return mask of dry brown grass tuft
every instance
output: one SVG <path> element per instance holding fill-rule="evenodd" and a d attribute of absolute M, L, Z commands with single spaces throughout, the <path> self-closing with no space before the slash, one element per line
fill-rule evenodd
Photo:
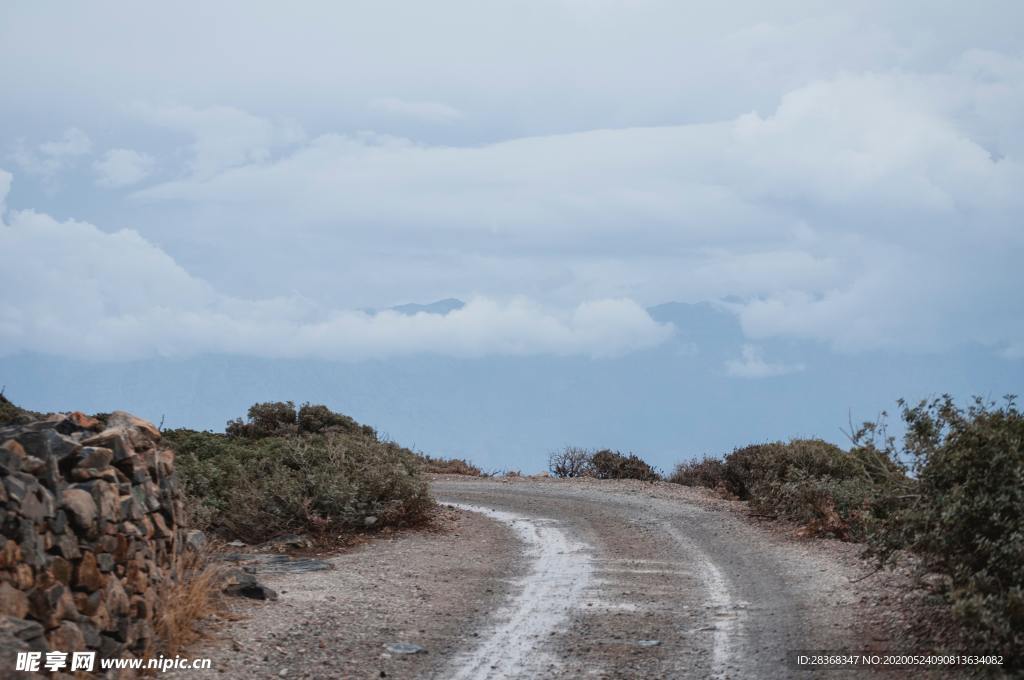
<path fill-rule="evenodd" d="M 160 607 L 155 626 L 161 653 L 167 656 L 175 655 L 186 646 L 203 636 L 199 624 L 222 609 L 220 584 L 223 578 L 224 568 L 210 560 L 206 554 L 191 551 L 179 556 L 173 572 L 178 578 L 168 580 L 159 591 Z"/>

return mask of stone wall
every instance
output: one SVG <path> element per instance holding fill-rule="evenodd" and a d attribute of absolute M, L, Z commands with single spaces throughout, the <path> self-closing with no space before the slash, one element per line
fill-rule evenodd
<path fill-rule="evenodd" d="M 55 415 L 33 423 L 0 428 L 0 665 L 0 676 L 13 669 L 14 651 L 98 651 L 101 658 L 139 657 L 153 651 L 155 622 L 161 613 L 161 591 L 173 579 L 183 540 L 179 520 L 183 512 L 174 470 L 174 453 L 160 444 L 160 432 L 152 424 L 122 411 L 95 419 L 79 413 Z"/>

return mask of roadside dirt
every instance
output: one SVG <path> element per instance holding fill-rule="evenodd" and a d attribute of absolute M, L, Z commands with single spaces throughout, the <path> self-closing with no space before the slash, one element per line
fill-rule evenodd
<path fill-rule="evenodd" d="M 212 657 L 212 671 L 178 671 L 160 675 L 171 678 L 389 678 L 442 677 L 450 659 L 475 637 L 474 621 L 482 622 L 509 597 L 512 579 L 519 577 L 522 564 L 518 542 L 509 528 L 477 514 L 446 510 L 442 519 L 443 531 L 401 532 L 388 539 L 375 539 L 327 560 L 333 570 L 295 573 L 258 573 L 260 581 L 279 592 L 279 600 L 267 603 L 230 597 L 231 614 L 239 619 L 218 627 L 209 640 L 189 648 L 187 657 Z M 393 654 L 384 645 L 402 642 L 423 646 L 424 653 Z"/>
<path fill-rule="evenodd" d="M 874 605 L 884 597 L 886 587 L 877 579 L 856 580 L 870 571 L 858 557 L 859 547 L 834 541 L 798 540 L 777 525 L 757 526 L 740 505 L 677 485 L 619 481 L 434 477 L 433 490 L 440 501 L 462 506 L 446 509 L 448 532 L 401 533 L 390 539 L 372 541 L 328 560 L 335 569 L 313 573 L 260 573 L 261 580 L 281 594 L 278 602 L 232 601 L 241 620 L 224 626 L 219 637 L 189 651 L 189 656 L 212 656 L 216 671 L 208 677 L 241 678 L 297 677 L 302 678 L 756 678 L 884 676 L 874 671 L 809 671 L 795 668 L 789 660 L 795 650 L 863 650 L 887 648 L 892 620 L 887 608 Z M 423 646 L 425 653 L 395 654 L 384 647 L 397 641 Z M 197 677 L 195 671 L 170 677 Z"/>

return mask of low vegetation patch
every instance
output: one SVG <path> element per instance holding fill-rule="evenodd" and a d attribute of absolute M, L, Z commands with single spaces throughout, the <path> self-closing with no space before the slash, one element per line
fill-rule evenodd
<path fill-rule="evenodd" d="M 421 453 L 420 458 L 425 472 L 439 474 L 449 474 L 471 476 L 483 476 L 483 470 L 464 459 L 433 457 Z"/>
<path fill-rule="evenodd" d="M 9 425 L 25 424 L 43 418 L 42 414 L 29 411 L 18 406 L 9 400 L 4 394 L 3 390 L 0 388 L 0 426 Z"/>
<path fill-rule="evenodd" d="M 434 507 L 418 455 L 392 442 L 381 440 L 373 429 L 323 406 L 304 404 L 297 410 L 291 402 L 253 404 L 247 418 L 230 421 L 224 434 L 180 429 L 165 431 L 163 437 L 177 449 L 179 470 L 191 502 L 193 524 L 219 534 L 255 543 L 286 533 L 308 533 L 324 537 L 361 530 L 413 525 L 426 521 Z"/>
<path fill-rule="evenodd" d="M 666 481 L 682 485 L 704 487 L 724 491 L 724 462 L 719 459 L 706 456 L 704 458 L 678 464 L 672 473 Z"/>
<path fill-rule="evenodd" d="M 715 488 L 746 501 L 760 513 L 804 523 L 812 533 L 864 541 L 882 566 L 906 551 L 915 555 L 922 574 L 939 575 L 945 601 L 959 628 L 954 635 L 964 642 L 1006 655 L 1010 668 L 1024 668 L 1024 418 L 1011 396 L 1002 405 L 977 399 L 963 408 L 947 396 L 913 406 L 900 402 L 906 433 L 900 442 L 886 433 L 883 422 L 866 424 L 852 436 L 853 445 L 847 452 L 825 441 L 802 439 L 753 445 L 734 450 L 722 459 L 707 458 L 679 465 L 669 480 L 685 485 Z"/>
<path fill-rule="evenodd" d="M 549 457 L 549 470 L 554 476 L 562 478 L 581 477 L 591 477 L 599 479 L 635 479 L 643 481 L 655 481 L 661 478 L 660 474 L 651 466 L 633 453 L 625 454 L 607 449 L 593 451 L 576 447 L 566 447 L 565 449 L 552 453 Z"/>

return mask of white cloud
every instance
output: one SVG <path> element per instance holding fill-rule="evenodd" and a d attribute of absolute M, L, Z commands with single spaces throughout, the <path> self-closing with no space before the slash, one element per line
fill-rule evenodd
<path fill-rule="evenodd" d="M 124 360 L 160 355 L 185 356 L 206 353 L 227 353 L 266 357 L 304 357 L 350 360 L 426 353 L 462 357 L 535 354 L 613 356 L 658 345 L 672 334 L 671 326 L 655 323 L 637 303 L 622 299 L 589 301 L 570 309 L 549 309 L 521 297 L 500 301 L 479 297 L 447 315 L 421 314 L 410 316 L 388 311 L 372 315 L 360 311 L 326 308 L 296 296 L 251 300 L 224 295 L 186 271 L 167 254 L 131 230 L 107 234 L 87 222 L 61 222 L 35 211 L 11 211 L 0 228 L 0 289 L 17 292 L 0 300 L 0 355 L 28 351 L 91 359 Z M 0 205 L 4 199 L 11 175 L 0 172 Z"/>
<path fill-rule="evenodd" d="M 119 148 L 108 150 L 105 155 L 94 163 L 97 184 L 104 187 L 119 188 L 138 183 L 150 175 L 155 165 L 155 159 L 150 155 L 129 149 Z"/>
<path fill-rule="evenodd" d="M 806 368 L 801 364 L 789 364 L 765 361 L 761 348 L 746 343 L 741 350 L 741 357 L 737 359 L 727 360 L 725 366 L 727 374 L 734 377 L 754 379 L 774 377 L 802 371 Z"/>
<path fill-rule="evenodd" d="M 192 179 L 201 181 L 222 171 L 249 163 L 260 163 L 269 160 L 274 152 L 302 141 L 306 136 L 300 125 L 292 121 L 271 121 L 228 106 L 216 106 L 205 108 L 182 106 L 160 107 L 140 104 L 135 107 L 136 112 L 145 120 L 155 125 L 183 133 L 191 137 L 189 169 Z"/>
<path fill-rule="evenodd" d="M 28 173 L 50 179 L 74 162 L 76 158 L 90 153 L 93 146 L 91 139 L 80 129 L 72 127 L 66 130 L 61 138 L 39 144 L 35 149 L 29 148 L 20 143 L 11 156 L 12 160 L 23 170 Z"/>
<path fill-rule="evenodd" d="M 432 101 L 408 100 L 397 98 L 383 98 L 373 100 L 370 104 L 370 108 L 377 112 L 426 122 L 443 123 L 455 122 L 464 118 L 464 114 L 456 108 L 443 103 Z"/>
<path fill-rule="evenodd" d="M 92 148 L 92 143 L 89 137 L 82 131 L 77 128 L 68 128 L 61 139 L 43 143 L 39 147 L 40 152 L 46 156 L 53 157 L 78 156 L 88 154 Z"/>
<path fill-rule="evenodd" d="M 151 201 L 174 200 L 212 207 L 225 239 L 289 224 L 296 248 L 352 254 L 347 266 L 337 269 L 334 288 L 357 286 L 343 277 L 365 266 L 391 268 L 396 280 L 418 271 L 421 281 L 466 276 L 451 285 L 459 290 L 490 281 L 497 293 L 508 292 L 506 279 L 537 282 L 529 294 L 584 299 L 597 296 L 625 296 L 649 302 L 742 297 L 735 307 L 750 338 L 790 336 L 819 339 L 847 352 L 882 347 L 940 349 L 971 341 L 998 347 L 1024 338 L 1024 298 L 1006 294 L 1021 284 L 1018 263 L 1024 244 L 1018 216 L 1024 212 L 1023 136 L 1013 121 L 1024 114 L 1024 99 L 1006 93 L 1024 91 L 1024 62 L 972 52 L 945 72 L 844 75 L 792 89 L 770 114 L 751 113 L 716 123 L 590 131 L 526 138 L 476 146 L 441 146 L 373 133 L 322 135 L 277 158 L 239 165 L 199 179 L 187 178 L 147 188 L 136 196 Z M 364 256 L 384 248 L 389 256 L 366 265 Z M 423 270 L 431 255 L 446 265 Z M 238 216 L 234 224 L 224 224 L 224 213 Z M 531 275 L 507 277 L 510 269 Z"/>

